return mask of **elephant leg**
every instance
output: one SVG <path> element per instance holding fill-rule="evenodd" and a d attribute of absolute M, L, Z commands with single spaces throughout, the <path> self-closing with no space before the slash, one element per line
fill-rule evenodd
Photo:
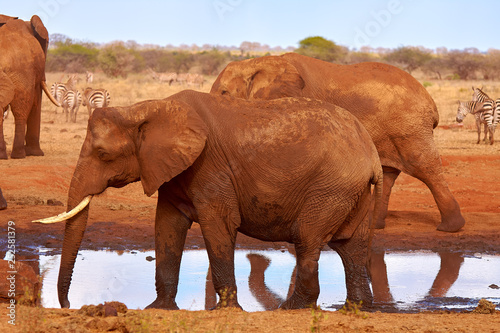
<path fill-rule="evenodd" d="M 210 265 L 212 272 L 212 279 L 214 288 L 219 297 L 219 300 L 215 308 L 235 307 L 240 309 L 241 307 L 238 302 L 237 295 L 237 289 L 234 270 L 234 252 L 236 236 L 236 232 L 233 236 L 218 228 L 215 232 L 204 230 L 202 226 L 202 230 L 206 244 Z"/>
<path fill-rule="evenodd" d="M 391 293 L 388 280 L 387 273 L 387 269 L 386 264 L 384 259 L 385 251 L 372 251 L 370 254 L 369 271 L 371 279 L 374 301 L 376 303 L 387 305 L 394 305 L 394 299 Z"/>
<path fill-rule="evenodd" d="M 6 148 L 6 144 L 4 139 L 3 124 L 4 121 L 3 116 L 0 116 L 0 159 L 7 159 L 8 157 Z"/>
<path fill-rule="evenodd" d="M 157 299 L 146 308 L 159 308 L 173 310 L 178 309 L 175 299 L 177 292 L 181 259 L 188 230 L 191 225 L 191 221 L 182 214 L 177 208 L 170 204 L 166 198 L 166 192 L 161 186 L 158 192 L 158 200 L 155 223 L 155 237 L 156 273 L 155 271 Z"/>
<path fill-rule="evenodd" d="M 305 308 L 311 306 L 316 306 L 316 302 L 320 292 L 318 270 L 318 263 L 321 248 L 316 246 L 313 250 L 311 246 L 305 246 L 297 243 L 295 247 L 297 260 L 295 286 L 293 293 L 280 307 L 282 309 L 296 309 Z"/>
<path fill-rule="evenodd" d="M 236 282 L 234 268 L 234 257 L 235 245 L 237 233 L 236 226 L 240 225 L 238 204 L 228 205 L 221 211 L 214 206 L 213 203 L 207 202 L 203 204 L 201 203 L 196 208 L 199 213 L 199 222 L 207 250 L 212 276 L 213 286 L 219 298 L 216 308 L 233 307 L 241 308 L 238 302 Z"/>
<path fill-rule="evenodd" d="M 15 133 L 12 152 L 11 153 L 11 157 L 14 159 L 19 159 L 24 158 L 26 157 L 25 146 L 26 120 L 18 117 L 18 118 L 15 119 Z"/>
<path fill-rule="evenodd" d="M 25 151 L 27 156 L 44 156 L 44 154 L 40 147 L 40 133 L 41 111 L 41 91 L 40 94 L 40 98 L 37 98 L 35 103 L 29 115 L 27 120 L 26 141 Z"/>
<path fill-rule="evenodd" d="M 205 310 L 211 310 L 216 308 L 217 302 L 217 297 L 215 289 L 213 284 L 212 277 L 212 273 L 210 265 L 207 271 L 205 293 Z"/>
<path fill-rule="evenodd" d="M 388 212 L 388 208 L 391 191 L 394 184 L 396 180 L 400 173 L 400 170 L 388 167 L 383 167 L 383 188 L 382 199 L 381 197 L 382 202 L 380 206 L 380 211 L 379 215 L 375 217 L 375 221 L 374 228 L 381 229 L 385 228 L 385 220 Z"/>
<path fill-rule="evenodd" d="M 3 196 L 1 189 L 0 190 L 0 210 L 6 209 L 7 207 L 7 203 L 4 197 Z"/>
<path fill-rule="evenodd" d="M 371 206 L 371 194 L 368 188 L 363 194 L 354 210 L 346 222 L 357 226 L 350 238 L 337 239 L 333 238 L 327 245 L 338 253 L 343 263 L 344 268 L 347 293 L 347 301 L 357 303 L 362 302 L 363 307 L 371 307 L 373 302 L 373 298 L 369 283 L 370 280 L 368 271 L 370 246 L 371 238 L 370 218 L 367 214 Z"/>
<path fill-rule="evenodd" d="M 411 175 L 425 183 L 432 193 L 441 215 L 441 223 L 438 225 L 437 230 L 447 232 L 455 232 L 460 230 L 465 224 L 465 220 L 460 211 L 460 206 L 449 189 L 443 175 L 441 160 L 436 148 L 431 150 L 421 149 L 427 154 L 416 155 L 412 157 L 414 169 Z"/>
<path fill-rule="evenodd" d="M 248 280 L 249 288 L 252 294 L 263 307 L 266 310 L 276 310 L 284 300 L 282 298 L 267 287 L 265 281 L 265 272 L 271 262 L 268 258 L 259 254 L 251 253 L 246 256 L 251 266 L 250 274 Z"/>
<path fill-rule="evenodd" d="M 464 259 L 461 253 L 445 252 L 439 252 L 441 263 L 439 271 L 428 293 L 428 296 L 433 297 L 445 297 L 448 291 L 458 278 L 460 269 L 464 261 Z"/>

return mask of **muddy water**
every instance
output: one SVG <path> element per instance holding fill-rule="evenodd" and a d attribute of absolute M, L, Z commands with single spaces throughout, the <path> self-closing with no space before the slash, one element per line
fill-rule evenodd
<path fill-rule="evenodd" d="M 429 252 L 387 253 L 373 253 L 371 267 L 372 285 L 375 301 L 384 311 L 419 311 L 429 309 L 447 309 L 459 311 L 474 308 L 482 297 L 500 305 L 500 256 L 476 254 L 472 256 L 458 253 L 433 253 Z M 79 251 L 69 295 L 72 308 L 79 308 L 85 304 L 96 304 L 112 300 L 121 301 L 131 308 L 144 308 L 155 299 L 154 275 L 155 269 L 154 252 Z M 235 268 L 239 302 L 246 311 L 274 310 L 285 298 L 293 286 L 291 282 L 294 273 L 295 257 L 287 251 L 259 251 L 237 250 L 235 256 Z M 208 274 L 208 259 L 205 250 L 187 250 L 184 254 L 181 267 L 179 290 L 176 301 L 181 309 L 200 310 L 211 308 L 215 305 L 216 299 Z M 343 305 L 346 295 L 343 267 L 339 257 L 334 251 L 324 251 L 321 256 L 319 265 L 321 292 L 317 303 L 324 309 L 337 309 Z M 44 307 L 59 307 L 56 288 L 60 256 L 40 255 L 40 270 L 43 276 L 42 303 Z"/>

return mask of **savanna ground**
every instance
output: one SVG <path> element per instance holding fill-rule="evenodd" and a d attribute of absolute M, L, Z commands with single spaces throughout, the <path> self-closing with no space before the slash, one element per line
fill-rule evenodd
<path fill-rule="evenodd" d="M 461 208 L 467 224 L 460 232 L 452 234 L 439 232 L 434 229 L 439 222 L 439 213 L 430 192 L 420 181 L 402 174 L 398 179 L 392 193 L 386 230 L 376 231 L 373 245 L 376 249 L 393 250 L 442 250 L 500 254 L 500 132 L 496 145 L 476 144 L 476 130 L 473 118 L 469 115 L 461 127 L 455 123 L 457 100 L 470 100 L 472 85 L 483 86 L 485 91 L 495 98 L 500 97 L 500 82 L 442 81 L 426 81 L 426 87 L 436 101 L 440 114 L 440 125 L 435 131 L 435 138 L 441 154 L 445 177 Z M 115 330 L 125 332 L 318 332 L 404 332 L 500 332 L 500 314 L 485 315 L 444 311 L 412 314 L 394 313 L 324 312 L 316 310 L 246 312 L 234 310 L 196 311 L 131 310 L 116 317 L 92 317 L 78 314 L 77 310 L 47 309 L 21 306 L 17 308 L 17 324 L 14 329 L 27 332 L 75 332 Z M 16 230 L 17 259 L 32 258 L 36 253 L 36 247 L 62 248 L 64 224 L 48 225 L 31 224 L 30 220 L 55 215 L 65 210 L 67 190 L 85 136 L 88 117 L 86 109 L 81 106 L 76 123 L 66 123 L 64 115 L 44 98 L 41 129 L 41 146 L 45 153 L 45 157 L 29 157 L 25 159 L 0 161 L 0 186 L 9 205 L 8 209 L 0 212 L 0 226 L 2 233 L 0 256 L 4 258 L 7 222 L 14 221 Z M 139 182 L 120 189 L 109 189 L 93 201 L 82 249 L 151 250 L 154 246 L 153 226 L 156 196 L 149 198 L 144 195 Z M 111 92 L 113 106 L 126 105 L 146 99 L 164 98 L 187 87 L 162 85 L 149 77 L 139 75 L 120 80 L 107 79 L 97 74 L 92 86 L 106 88 Z M 237 245 L 242 248 L 268 248 L 276 245 L 257 241 L 241 236 Z M 200 229 L 195 224 L 189 234 L 187 246 L 203 246 Z M 13 118 L 11 114 L 4 124 L 5 138 L 10 151 L 14 132 Z M 0 306 L 0 330 L 13 329 L 8 323 L 6 306 Z M 202 87 L 191 87 L 207 92 L 215 78 L 209 78 Z M 48 84 L 60 80 L 61 74 L 48 74 Z M 79 82 L 77 87 L 84 88 L 85 82 Z"/>

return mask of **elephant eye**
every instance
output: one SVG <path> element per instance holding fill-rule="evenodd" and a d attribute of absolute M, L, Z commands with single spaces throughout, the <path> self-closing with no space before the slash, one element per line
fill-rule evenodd
<path fill-rule="evenodd" d="M 222 90 L 221 94 L 223 95 L 227 95 L 229 92 L 226 90 Z"/>
<path fill-rule="evenodd" d="M 111 155 L 104 150 L 105 149 L 100 148 L 97 152 L 98 158 L 103 161 L 110 161 L 111 159 Z"/>

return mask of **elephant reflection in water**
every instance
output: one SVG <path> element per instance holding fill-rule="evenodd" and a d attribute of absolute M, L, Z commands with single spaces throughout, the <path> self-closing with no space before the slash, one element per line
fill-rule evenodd
<path fill-rule="evenodd" d="M 252 294 L 263 308 L 265 311 L 278 309 L 281 304 L 293 294 L 295 283 L 296 266 L 294 268 L 288 292 L 286 298 L 281 297 L 266 286 L 264 274 L 271 262 L 271 260 L 263 255 L 254 253 L 249 253 L 247 256 L 251 266 L 250 274 L 248 280 L 249 288 Z M 216 307 L 217 301 L 216 293 L 211 280 L 211 270 L 209 266 L 207 275 L 206 286 L 205 309 L 213 309 Z"/>
<path fill-rule="evenodd" d="M 273 310 L 278 309 L 281 303 L 293 293 L 296 267 L 294 269 L 288 293 L 286 298 L 280 296 L 266 286 L 264 273 L 272 261 L 263 255 L 250 252 L 247 256 L 251 266 L 251 270 L 248 281 L 249 287 L 252 294 L 265 310 Z M 387 273 L 387 267 L 384 259 L 385 255 L 385 251 L 377 251 L 375 250 L 371 252 L 369 271 L 371 278 L 371 282 L 374 302 L 374 306 L 384 309 L 388 311 L 395 310 L 395 302 L 390 289 Z M 448 291 L 458 278 L 461 265 L 465 261 L 461 253 L 443 251 L 438 253 L 440 260 L 440 268 L 425 298 L 430 298 L 445 297 Z M 205 306 L 206 309 L 211 309 L 215 307 L 217 303 L 215 290 L 211 281 L 210 267 L 207 276 Z"/>

